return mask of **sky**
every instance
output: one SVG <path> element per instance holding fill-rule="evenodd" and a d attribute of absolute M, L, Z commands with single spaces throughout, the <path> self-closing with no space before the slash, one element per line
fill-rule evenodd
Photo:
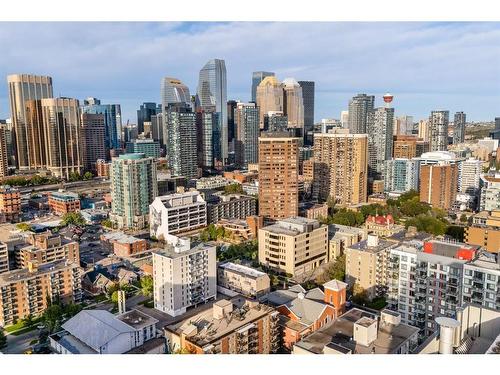
<path fill-rule="evenodd" d="M 464 111 L 469 121 L 491 121 L 500 114 L 500 23 L 366 22 L 282 22 L 270 23 L 256 22 L 192 23 L 158 22 L 147 23 L 125 22 L 22 23 L 0 22 L 0 118 L 10 118 L 7 90 L 6 75 L 16 73 L 47 74 L 53 78 L 54 95 L 83 99 L 92 95 L 107 104 L 121 104 L 123 122 L 136 123 L 136 111 L 142 102 L 159 102 L 161 77 L 177 77 L 190 87 L 191 94 L 195 94 L 199 71 L 210 58 L 225 59 L 227 71 L 228 99 L 247 101 L 251 99 L 251 75 L 254 70 L 274 71 L 280 80 L 290 77 L 316 82 L 315 121 L 325 118 L 340 118 L 340 111 L 347 109 L 349 99 L 357 93 L 376 94 L 376 106 L 383 106 L 382 95 L 388 91 L 394 95 L 393 105 L 397 115 L 411 115 L 416 120 L 428 117 L 431 110 L 449 109 L 451 119 L 455 111 Z"/>

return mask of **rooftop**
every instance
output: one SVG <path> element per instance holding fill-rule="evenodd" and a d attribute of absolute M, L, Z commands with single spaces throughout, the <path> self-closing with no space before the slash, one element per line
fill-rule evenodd
<path fill-rule="evenodd" d="M 60 260 L 52 262 L 39 265 L 31 272 L 28 268 L 22 269 L 18 269 L 7 272 L 0 274 L 0 286 L 7 285 L 19 281 L 41 275 L 49 273 L 53 273 L 64 269 L 69 267 L 74 268 L 80 266 L 76 264 L 69 262 L 66 260 Z"/>
<path fill-rule="evenodd" d="M 116 318 L 137 330 L 138 330 L 156 323 L 158 322 L 158 320 L 148 315 L 147 315 L 140 311 L 135 309 L 124 313 L 124 314 L 117 316 Z"/>
<path fill-rule="evenodd" d="M 378 323 L 377 338 L 368 346 L 364 346 L 353 340 L 353 335 L 354 323 L 361 324 L 367 324 L 379 318 L 376 315 L 366 311 L 357 308 L 353 308 L 332 322 L 324 326 L 295 344 L 301 348 L 316 354 L 321 354 L 326 346 L 331 345 L 337 346 L 351 351 L 356 354 L 367 354 L 371 353 L 384 354 L 394 353 L 400 346 L 418 332 L 418 328 L 401 323 L 397 325 L 386 323 Z"/>
<path fill-rule="evenodd" d="M 200 243 L 193 246 L 188 250 L 181 251 L 176 253 L 175 247 L 171 244 L 165 244 L 165 248 L 160 248 L 152 249 L 152 253 L 170 258 L 175 258 L 189 255 L 205 250 L 215 250 L 215 246 L 207 243 Z"/>
<path fill-rule="evenodd" d="M 474 266 L 482 268 L 496 271 L 500 271 L 500 259 L 499 261 L 500 254 L 489 253 L 485 251 L 481 251 L 475 259 L 468 263 L 468 265 Z"/>
<path fill-rule="evenodd" d="M 142 239 L 126 234 L 122 232 L 109 232 L 102 235 L 103 240 L 108 241 L 114 241 L 122 243 L 130 243 L 130 244 L 146 240 Z"/>
<path fill-rule="evenodd" d="M 199 347 L 204 347 L 212 343 L 217 341 L 223 337 L 236 331 L 248 327 L 254 322 L 274 311 L 273 308 L 254 302 L 252 302 L 242 297 L 236 297 L 230 300 L 234 307 L 233 311 L 220 320 L 213 317 L 213 309 L 209 308 L 196 315 L 171 325 L 166 326 L 165 329 L 178 335 L 184 333 L 187 335 L 186 339 Z"/>
<path fill-rule="evenodd" d="M 352 249 L 360 251 L 364 251 L 373 253 L 377 253 L 381 251 L 389 248 L 394 245 L 394 243 L 389 241 L 378 239 L 378 240 L 374 246 L 369 246 L 368 241 L 370 240 L 366 239 L 368 240 L 363 240 L 350 246 L 349 245 L 349 249 Z"/>
<path fill-rule="evenodd" d="M 228 263 L 219 264 L 219 266 L 218 267 L 223 269 L 232 271 L 248 277 L 256 279 L 257 278 L 266 276 L 267 274 L 253 268 L 230 262 L 226 262 Z"/>
<path fill-rule="evenodd" d="M 261 229 L 278 234 L 282 234 L 287 235 L 294 236 L 302 233 L 309 232 L 320 227 L 319 221 L 302 217 L 293 217 L 281 220 L 274 224 L 267 226 Z"/>

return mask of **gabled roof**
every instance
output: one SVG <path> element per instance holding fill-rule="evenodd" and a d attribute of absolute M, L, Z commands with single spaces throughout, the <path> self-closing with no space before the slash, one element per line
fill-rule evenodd
<path fill-rule="evenodd" d="M 118 319 L 112 314 L 105 310 L 83 310 L 62 325 L 62 328 L 81 341 L 98 352 L 99 352 L 101 347 L 120 335 L 126 333 L 134 332 L 134 329 L 125 323 Z"/>
<path fill-rule="evenodd" d="M 300 284 L 296 284 L 298 285 L 295 285 L 289 288 L 288 290 L 294 292 L 301 293 L 299 292 L 305 293 L 306 291 Z"/>
<path fill-rule="evenodd" d="M 284 305 L 292 312 L 292 313 L 300 319 L 300 322 L 309 325 L 313 324 L 321 315 L 326 308 L 327 308 L 327 304 L 315 301 L 310 299 L 304 298 L 297 298 Z"/>
<path fill-rule="evenodd" d="M 323 284 L 323 287 L 331 290 L 338 291 L 345 289 L 348 285 L 345 283 L 341 281 L 334 279 Z"/>
<path fill-rule="evenodd" d="M 305 294 L 305 298 L 323 303 L 324 301 L 324 293 L 321 289 L 317 287 L 306 292 Z"/>

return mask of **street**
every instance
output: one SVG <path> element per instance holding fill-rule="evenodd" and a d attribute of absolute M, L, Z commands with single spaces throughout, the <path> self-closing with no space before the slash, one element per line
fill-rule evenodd
<path fill-rule="evenodd" d="M 21 354 L 25 351 L 30 347 L 30 342 L 37 339 L 40 331 L 38 329 L 34 329 L 34 330 L 27 332 L 17 336 L 12 334 L 7 335 L 7 342 L 8 344 L 7 348 L 3 349 L 3 353 L 8 354 Z"/>

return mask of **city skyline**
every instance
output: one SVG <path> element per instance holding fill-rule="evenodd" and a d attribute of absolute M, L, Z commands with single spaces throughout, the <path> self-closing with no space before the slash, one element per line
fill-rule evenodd
<path fill-rule="evenodd" d="M 464 111 L 470 121 L 494 121 L 496 102 L 500 99 L 498 67 L 494 62 L 500 60 L 496 41 L 500 40 L 500 25 L 496 23 L 360 23 L 356 22 L 302 23 L 277 22 L 191 23 L 106 23 L 96 22 L 89 28 L 87 23 L 0 23 L 0 41 L 4 47 L 4 58 L 0 62 L 0 73 L 4 78 L 4 84 L 0 85 L 0 118 L 10 118 L 6 75 L 24 73 L 48 75 L 54 79 L 54 96 L 74 97 L 81 101 L 90 96 L 99 98 L 104 103 L 121 103 L 123 124 L 137 122 L 136 111 L 143 102 L 160 102 L 160 81 L 167 76 L 179 77 L 194 93 L 196 89 L 199 71 L 208 60 L 218 58 L 225 60 L 227 69 L 228 100 L 235 99 L 246 102 L 251 99 L 252 72 L 262 70 L 275 72 L 280 81 L 288 77 L 316 82 L 315 123 L 322 118 L 340 118 L 340 111 L 347 109 L 349 100 L 359 92 L 376 96 L 375 106 L 382 106 L 382 95 L 389 90 L 393 95 L 396 115 L 412 115 L 416 121 L 428 117 L 432 110 Z"/>

